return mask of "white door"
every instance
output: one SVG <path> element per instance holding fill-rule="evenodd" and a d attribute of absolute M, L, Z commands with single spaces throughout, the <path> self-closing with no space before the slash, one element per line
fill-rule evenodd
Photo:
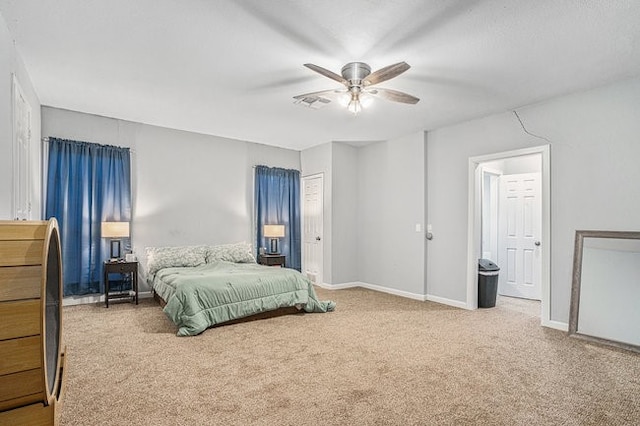
<path fill-rule="evenodd" d="M 321 174 L 303 178 L 303 248 L 302 269 L 304 274 L 314 283 L 322 284 L 323 252 L 323 177 Z"/>
<path fill-rule="evenodd" d="M 17 80 L 14 75 L 13 86 L 14 106 L 13 138 L 14 142 L 13 161 L 13 218 L 17 220 L 26 220 L 31 218 L 31 190 L 30 186 L 31 166 L 30 150 L 31 126 L 31 108 Z"/>
<path fill-rule="evenodd" d="M 499 234 L 499 253 L 498 266 L 500 267 L 498 291 L 501 295 L 540 300 L 541 296 L 541 277 L 542 251 L 541 232 L 542 227 L 541 208 L 541 173 L 526 173 L 524 174 L 503 175 L 500 179 Z"/>

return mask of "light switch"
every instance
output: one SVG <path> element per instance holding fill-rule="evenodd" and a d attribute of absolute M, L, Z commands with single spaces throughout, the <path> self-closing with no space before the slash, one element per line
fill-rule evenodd
<path fill-rule="evenodd" d="M 427 232 L 431 233 L 432 231 L 432 226 L 433 225 L 429 224 L 427 226 Z"/>
<path fill-rule="evenodd" d="M 419 233 L 420 232 L 422 231 L 421 223 L 420 225 L 419 223 L 415 225 L 415 232 Z"/>

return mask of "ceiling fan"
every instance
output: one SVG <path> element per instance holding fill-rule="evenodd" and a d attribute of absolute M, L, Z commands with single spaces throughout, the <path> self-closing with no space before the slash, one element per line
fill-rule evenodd
<path fill-rule="evenodd" d="M 363 106 L 367 106 L 373 99 L 372 97 L 380 97 L 392 101 L 415 105 L 419 101 L 417 97 L 395 90 L 377 87 L 373 86 L 396 77 L 409 69 L 410 65 L 405 62 L 401 62 L 384 67 L 372 73 L 369 65 L 362 62 L 350 62 L 343 66 L 340 75 L 324 68 L 313 64 L 304 64 L 304 66 L 320 74 L 343 84 L 346 88 L 340 89 L 326 90 L 294 96 L 295 102 L 306 106 L 317 107 L 316 103 L 327 104 L 331 101 L 324 96 L 331 97 L 338 96 L 341 102 L 354 114 L 360 112 Z"/>

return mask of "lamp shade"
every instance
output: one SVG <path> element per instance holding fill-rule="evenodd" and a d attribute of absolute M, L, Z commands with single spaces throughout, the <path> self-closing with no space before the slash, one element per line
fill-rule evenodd
<path fill-rule="evenodd" d="M 285 226 L 283 225 L 264 225 L 264 229 L 263 231 L 264 237 L 273 238 L 280 238 L 285 236 Z"/>
<path fill-rule="evenodd" d="M 101 236 L 104 238 L 120 238 L 129 237 L 130 233 L 129 222 L 101 222 Z"/>

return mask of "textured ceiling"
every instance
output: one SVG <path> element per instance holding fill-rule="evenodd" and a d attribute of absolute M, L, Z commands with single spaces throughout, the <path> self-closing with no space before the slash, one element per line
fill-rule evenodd
<path fill-rule="evenodd" d="M 240 1 L 220 0 L 0 0 L 0 9 L 29 72 L 42 104 L 173 128 L 298 149 L 330 141 L 363 142 L 393 138 L 531 104 L 544 99 L 640 74 L 640 2 L 633 0 L 456 0 L 269 0 Z M 380 85 L 418 96 L 422 100 L 415 106 L 379 100 L 355 117 L 336 103 L 317 110 L 293 104 L 292 95 L 339 87 L 339 84 L 302 66 L 311 62 L 339 73 L 342 64 L 352 61 L 366 61 L 374 70 L 403 60 L 413 67 L 401 76 Z"/>

